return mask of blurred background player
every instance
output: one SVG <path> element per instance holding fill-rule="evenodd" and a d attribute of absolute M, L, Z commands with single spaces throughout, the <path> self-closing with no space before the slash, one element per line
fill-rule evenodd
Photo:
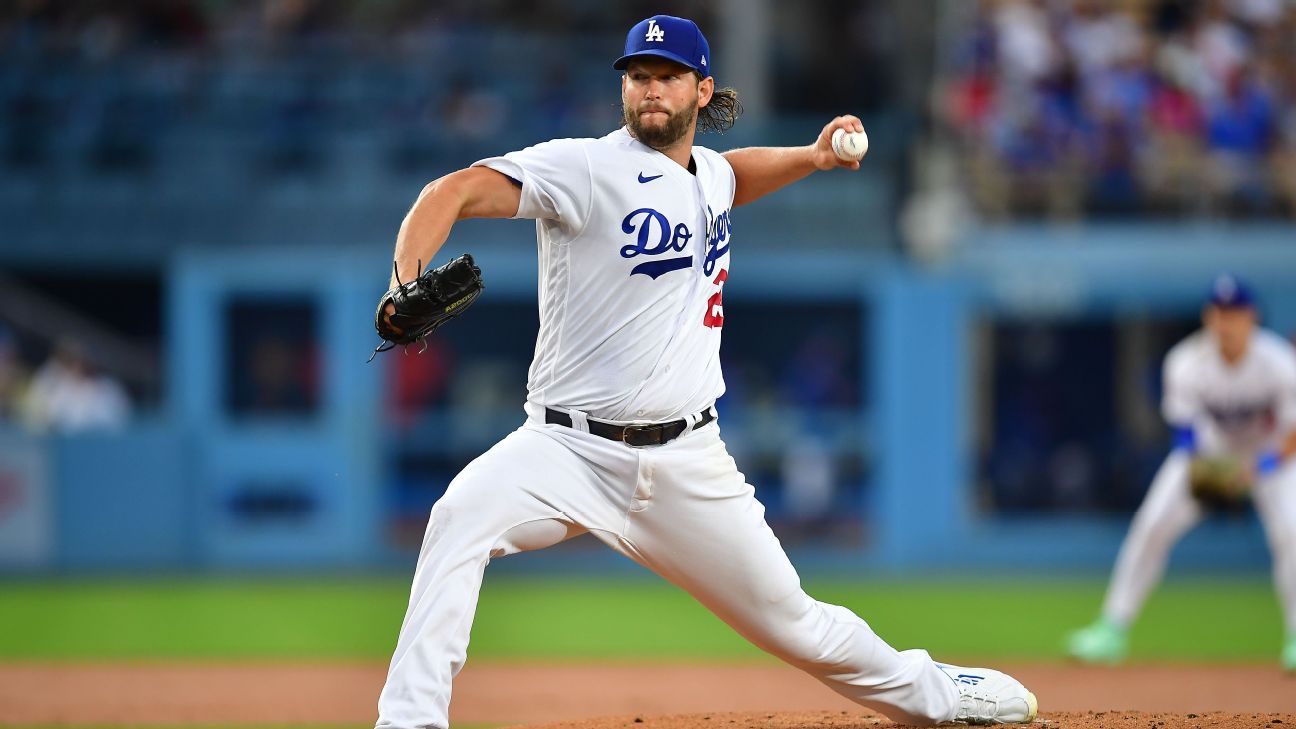
<path fill-rule="evenodd" d="M 1272 552 L 1274 577 L 1287 634 L 1281 658 L 1284 669 L 1296 672 L 1296 462 L 1291 457 L 1296 451 L 1296 350 L 1278 335 L 1257 327 L 1256 301 L 1249 285 L 1227 273 L 1214 280 L 1203 315 L 1204 327 L 1173 348 L 1165 359 L 1162 413 L 1174 432 L 1174 448 L 1160 468 L 1120 550 L 1099 620 L 1069 636 L 1068 653 L 1085 662 L 1117 663 L 1127 655 L 1128 631 L 1149 593 L 1163 575 L 1171 547 L 1213 509 L 1229 508 L 1250 498 L 1255 504 Z M 1210 481 L 1222 481 L 1219 488 L 1211 488 Z"/>

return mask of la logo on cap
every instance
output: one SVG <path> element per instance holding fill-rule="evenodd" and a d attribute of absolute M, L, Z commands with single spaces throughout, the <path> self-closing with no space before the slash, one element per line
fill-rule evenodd
<path fill-rule="evenodd" d="M 659 42 L 664 41 L 664 31 L 657 24 L 656 19 L 650 19 L 645 39 L 647 41 Z"/>

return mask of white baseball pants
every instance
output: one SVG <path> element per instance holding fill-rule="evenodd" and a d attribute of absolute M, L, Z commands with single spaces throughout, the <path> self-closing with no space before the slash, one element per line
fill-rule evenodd
<path fill-rule="evenodd" d="M 447 728 L 452 681 L 463 666 L 484 569 L 491 558 L 547 547 L 589 530 L 607 545 L 681 587 L 755 645 L 818 678 L 836 692 L 901 722 L 929 724 L 953 719 L 958 704 L 957 689 L 923 650 L 895 651 L 848 609 L 815 601 L 802 590 L 796 572 L 764 519 L 764 509 L 728 454 L 714 422 L 662 446 L 638 450 L 579 430 L 584 421 L 576 414 L 575 429 L 530 421 L 465 467 L 432 510 L 413 581 L 410 603 L 380 698 L 377 727 L 397 729 Z"/>
<path fill-rule="evenodd" d="M 1129 626 L 1138 615 L 1148 595 L 1162 578 L 1171 549 L 1187 532 L 1204 518 L 1205 511 L 1191 494 L 1188 477 L 1190 458 L 1185 452 L 1176 450 L 1169 455 L 1158 471 L 1120 549 L 1103 608 L 1103 615 L 1108 620 L 1122 626 Z M 1273 575 L 1288 635 L 1296 635 L 1296 461 L 1289 459 L 1278 470 L 1259 480 L 1253 490 L 1253 501 L 1265 531 L 1272 556 Z"/>

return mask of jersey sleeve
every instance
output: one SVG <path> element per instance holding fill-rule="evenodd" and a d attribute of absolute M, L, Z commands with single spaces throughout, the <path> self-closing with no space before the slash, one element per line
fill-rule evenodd
<path fill-rule="evenodd" d="M 723 155 L 719 155 L 728 171 L 729 187 L 729 208 L 732 209 L 734 200 L 736 195 L 736 174 L 732 166 Z"/>
<path fill-rule="evenodd" d="M 736 191 L 736 174 L 731 164 L 723 154 L 708 149 L 702 152 L 703 148 L 695 147 L 694 154 L 705 153 L 709 164 L 716 170 L 716 174 L 726 187 L 727 203 L 724 209 L 732 209 Z"/>
<path fill-rule="evenodd" d="M 1163 368 L 1163 383 L 1162 414 L 1167 423 L 1173 427 L 1191 427 L 1197 419 L 1201 411 L 1200 399 L 1193 381 L 1191 370 L 1192 366 L 1190 351 L 1181 346 L 1174 349 L 1167 355 Z"/>
<path fill-rule="evenodd" d="M 473 165 L 493 169 L 512 179 L 521 186 L 521 201 L 515 218 L 555 220 L 572 229 L 582 228 L 590 215 L 592 192 L 592 173 L 584 140 L 564 139 L 546 142 L 501 156 L 476 161 Z"/>

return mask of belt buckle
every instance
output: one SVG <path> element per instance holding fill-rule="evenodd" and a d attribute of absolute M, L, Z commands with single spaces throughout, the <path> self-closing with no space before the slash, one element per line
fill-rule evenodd
<path fill-rule="evenodd" d="M 651 421 L 632 421 L 623 428 L 622 435 L 622 442 L 627 446 L 633 448 L 645 448 L 660 445 L 660 439 L 655 443 L 633 443 L 630 439 L 632 433 L 642 433 L 654 428 L 660 429 L 662 425 Z"/>

